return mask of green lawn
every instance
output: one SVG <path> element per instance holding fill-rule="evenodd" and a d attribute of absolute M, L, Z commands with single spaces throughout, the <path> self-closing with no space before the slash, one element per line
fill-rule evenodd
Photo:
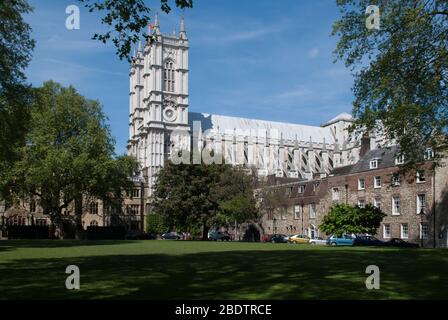
<path fill-rule="evenodd" d="M 0 299 L 19 298 L 60 298 L 165 299 L 354 299 L 448 299 L 448 250 L 372 248 L 350 248 L 279 244 L 170 241 L 113 241 L 91 242 L 61 241 L 0 241 Z M 65 290 L 65 267 L 71 263 L 79 266 L 81 274 L 81 290 Z M 381 290 L 367 290 L 365 286 L 365 267 L 372 264 L 378 265 L 381 271 Z"/>

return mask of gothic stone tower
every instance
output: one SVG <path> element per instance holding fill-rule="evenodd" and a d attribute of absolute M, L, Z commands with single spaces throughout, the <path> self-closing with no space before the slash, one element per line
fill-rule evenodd
<path fill-rule="evenodd" d="M 167 35 L 161 33 L 157 16 L 156 15 L 154 26 L 150 31 L 154 38 L 152 42 L 148 41 L 143 49 L 140 42 L 137 51 L 134 57 L 130 72 L 130 106 L 128 154 L 136 157 L 140 164 L 142 174 L 147 181 L 148 189 L 144 194 L 151 195 L 156 175 L 170 156 L 173 145 L 180 146 L 185 150 L 190 150 L 190 143 L 188 119 L 188 109 L 189 105 L 188 96 L 188 52 L 189 46 L 184 24 L 184 19 L 181 20 L 180 32 Z"/>

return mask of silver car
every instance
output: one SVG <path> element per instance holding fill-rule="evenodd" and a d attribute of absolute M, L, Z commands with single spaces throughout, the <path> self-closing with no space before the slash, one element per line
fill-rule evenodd
<path fill-rule="evenodd" d="M 309 244 L 314 245 L 326 245 L 326 240 L 324 240 L 324 239 L 320 237 L 315 237 L 317 238 L 309 239 Z"/>

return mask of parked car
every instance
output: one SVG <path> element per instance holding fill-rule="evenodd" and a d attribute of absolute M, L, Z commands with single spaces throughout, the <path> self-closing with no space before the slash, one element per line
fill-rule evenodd
<path fill-rule="evenodd" d="M 274 235 L 270 235 L 269 239 L 268 237 L 268 242 L 275 243 L 287 243 L 288 241 L 288 236 L 283 234 L 272 234 Z"/>
<path fill-rule="evenodd" d="M 170 233 L 166 233 L 162 234 L 161 239 L 164 240 L 179 240 L 181 239 L 180 235 L 179 235 L 175 232 L 168 232 Z"/>
<path fill-rule="evenodd" d="M 372 236 L 366 235 L 358 235 L 360 236 L 356 236 L 353 242 L 353 245 L 356 246 L 384 246 L 385 244 L 386 243 Z"/>
<path fill-rule="evenodd" d="M 398 238 L 391 238 L 389 241 L 385 242 L 385 246 L 400 247 L 415 248 L 419 248 L 419 245 L 415 243 L 413 243 L 407 242 L 402 239 Z"/>
<path fill-rule="evenodd" d="M 309 244 L 309 237 L 305 235 L 297 234 L 290 237 L 289 237 L 288 241 L 289 243 L 298 244 Z"/>
<path fill-rule="evenodd" d="M 144 232 L 145 231 L 137 230 L 129 230 L 126 234 L 126 239 L 129 240 L 152 240 L 156 239 L 157 235 Z"/>
<path fill-rule="evenodd" d="M 338 246 L 349 246 L 353 245 L 354 239 L 355 238 L 351 235 L 346 234 L 346 235 L 339 236 L 335 235 L 330 236 L 327 240 L 327 245 Z"/>
<path fill-rule="evenodd" d="M 208 233 L 208 239 L 212 241 L 230 241 L 230 235 L 226 232 L 214 231 L 212 231 Z"/>
<path fill-rule="evenodd" d="M 309 239 L 309 243 L 313 245 L 326 245 L 326 242 L 328 242 L 321 237 L 314 237 L 316 238 Z"/>

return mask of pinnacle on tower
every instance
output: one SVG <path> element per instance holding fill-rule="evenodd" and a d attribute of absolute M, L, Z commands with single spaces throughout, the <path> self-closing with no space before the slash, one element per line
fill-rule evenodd
<path fill-rule="evenodd" d="M 156 35 L 160 35 L 161 34 L 160 30 L 159 25 L 158 13 L 156 13 L 155 18 L 154 28 L 154 32 Z"/>
<path fill-rule="evenodd" d="M 142 51 L 142 45 L 141 40 L 139 40 L 138 47 L 138 53 L 141 53 Z"/>
<path fill-rule="evenodd" d="M 187 36 L 185 30 L 185 26 L 184 17 L 182 16 L 181 18 L 180 31 L 179 35 L 180 39 L 186 40 L 187 38 Z"/>

